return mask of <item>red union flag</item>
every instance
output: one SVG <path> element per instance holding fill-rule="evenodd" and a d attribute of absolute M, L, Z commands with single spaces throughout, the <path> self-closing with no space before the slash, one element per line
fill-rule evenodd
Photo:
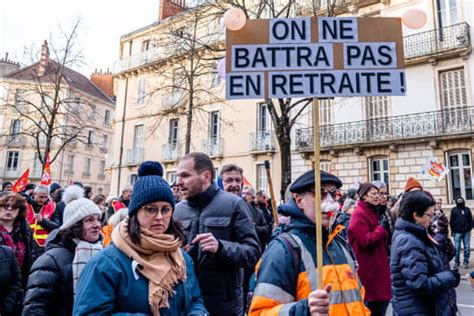
<path fill-rule="evenodd" d="M 22 191 L 28 183 L 29 173 L 30 169 L 28 168 L 23 174 L 16 182 L 13 186 L 12 191 L 16 193 Z"/>
<path fill-rule="evenodd" d="M 43 173 L 41 178 L 40 185 L 44 185 L 49 186 L 51 183 L 51 175 L 50 164 L 49 153 L 46 159 L 46 162 L 44 166 Z"/>

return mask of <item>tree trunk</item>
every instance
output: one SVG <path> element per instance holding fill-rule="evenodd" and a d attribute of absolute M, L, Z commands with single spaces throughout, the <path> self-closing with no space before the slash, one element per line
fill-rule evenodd
<path fill-rule="evenodd" d="M 186 155 L 186 154 L 190 153 L 191 139 L 192 126 L 193 112 L 193 95 L 192 90 L 190 90 L 188 103 L 188 107 L 186 121 L 186 125 L 185 146 L 185 150 L 184 154 Z"/>
<path fill-rule="evenodd" d="M 281 199 L 284 200 L 284 196 L 287 188 L 291 183 L 291 139 L 289 133 L 283 133 L 278 139 L 279 144 L 280 148 L 281 170 L 281 180 L 280 189 Z"/>

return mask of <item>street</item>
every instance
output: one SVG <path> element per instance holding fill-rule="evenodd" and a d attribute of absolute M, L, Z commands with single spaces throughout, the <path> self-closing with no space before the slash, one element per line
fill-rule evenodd
<path fill-rule="evenodd" d="M 466 316 L 474 315 L 474 289 L 470 285 L 464 275 L 461 280 L 460 286 L 456 289 L 458 306 L 461 312 L 461 315 Z"/>

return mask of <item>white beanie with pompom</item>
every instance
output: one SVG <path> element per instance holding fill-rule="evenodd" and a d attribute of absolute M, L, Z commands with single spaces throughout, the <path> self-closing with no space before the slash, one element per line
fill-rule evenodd
<path fill-rule="evenodd" d="M 71 185 L 64 189 L 62 200 L 66 205 L 68 204 L 72 201 L 76 200 L 82 197 L 84 197 L 84 189 L 79 186 L 75 185 Z"/>
<path fill-rule="evenodd" d="M 92 215 L 97 215 L 101 216 L 101 212 L 98 206 L 92 201 L 84 197 L 84 190 L 78 186 L 74 185 L 66 188 L 64 192 L 63 199 L 66 205 L 64 210 L 63 217 L 63 223 L 59 230 L 64 230 L 73 226 L 80 221 L 86 217 Z"/>

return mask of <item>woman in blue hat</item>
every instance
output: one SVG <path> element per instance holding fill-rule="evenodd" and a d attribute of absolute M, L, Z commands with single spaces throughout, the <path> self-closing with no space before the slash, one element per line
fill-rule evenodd
<path fill-rule="evenodd" d="M 203 303 L 191 260 L 185 252 L 180 249 L 184 239 L 182 232 L 172 219 L 175 201 L 170 187 L 162 177 L 163 173 L 162 166 L 157 162 L 148 161 L 141 165 L 138 172 L 138 177 L 129 206 L 129 218 L 121 222 L 112 233 L 112 244 L 88 263 L 80 277 L 73 315 L 108 314 L 173 315 L 208 315 Z"/>

